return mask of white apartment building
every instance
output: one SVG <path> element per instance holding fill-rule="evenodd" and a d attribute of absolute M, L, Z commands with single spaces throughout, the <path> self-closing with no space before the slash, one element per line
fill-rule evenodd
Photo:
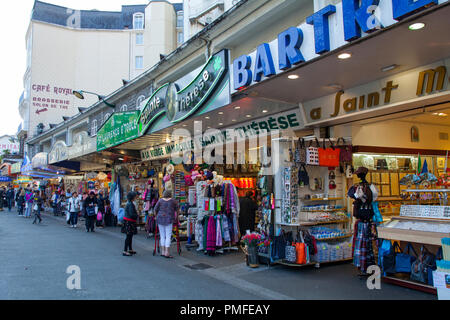
<path fill-rule="evenodd" d="M 160 61 L 160 55 L 166 55 L 176 49 L 183 41 L 177 33 L 183 34 L 183 25 L 177 22 L 177 12 L 182 13 L 182 4 L 173 4 L 167 1 L 151 1 L 147 4 L 122 6 L 121 12 L 109 12 L 93 10 L 75 10 L 39 1 L 35 1 L 26 35 L 27 65 L 23 80 L 24 91 L 19 104 L 19 110 L 23 120 L 21 134 L 25 133 L 30 138 L 77 114 L 98 101 L 99 97 L 91 94 L 85 94 L 85 100 L 78 99 L 72 94 L 74 90 L 84 90 L 103 96 L 115 91 L 123 85 L 123 80 L 127 81 L 135 78 Z"/>

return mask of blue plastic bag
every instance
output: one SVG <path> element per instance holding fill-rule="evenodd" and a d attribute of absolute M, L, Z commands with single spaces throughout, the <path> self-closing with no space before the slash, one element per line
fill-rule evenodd
<path fill-rule="evenodd" d="M 374 213 L 373 220 L 377 225 L 378 225 L 383 222 L 383 219 L 381 214 L 379 210 L 378 203 L 377 201 L 376 201 L 372 203 Z"/>
<path fill-rule="evenodd" d="M 120 208 L 118 214 L 118 221 L 121 223 L 123 223 L 125 214 L 125 212 L 124 208 Z"/>
<path fill-rule="evenodd" d="M 383 239 L 381 245 L 378 250 L 378 264 L 381 268 L 383 265 L 383 258 L 385 254 L 389 254 L 391 252 L 392 248 L 392 244 L 390 240 L 387 240 Z M 387 273 L 383 272 L 384 275 L 387 275 L 385 274 Z"/>

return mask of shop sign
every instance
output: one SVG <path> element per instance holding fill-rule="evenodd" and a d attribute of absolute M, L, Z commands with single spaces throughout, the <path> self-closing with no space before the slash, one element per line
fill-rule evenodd
<path fill-rule="evenodd" d="M 67 144 L 63 141 L 57 141 L 53 146 L 53 147 L 51 151 L 48 155 L 48 164 L 52 164 L 63 161 L 68 159 Z"/>
<path fill-rule="evenodd" d="M 449 94 L 449 86 L 448 71 L 450 67 L 450 60 L 446 59 L 445 63 L 441 62 L 419 68 L 386 78 L 367 84 L 313 100 L 302 104 L 304 121 L 307 126 L 316 125 L 326 122 L 348 118 L 372 112 L 376 110 L 382 110 L 392 108 L 402 104 L 413 103 L 428 98 Z"/>
<path fill-rule="evenodd" d="M 444 3 L 449 0 L 361 0 L 344 0 L 340 3 L 326 6 L 307 18 L 305 22 L 297 27 L 291 27 L 279 34 L 278 38 L 269 43 L 264 43 L 258 46 L 254 52 L 239 57 L 233 61 L 232 72 L 233 93 L 239 90 L 261 81 L 271 76 L 284 72 L 293 66 L 315 58 L 325 53 L 343 46 L 349 42 L 367 35 L 372 32 L 392 25 L 412 14 L 425 9 L 430 6 Z"/>
<path fill-rule="evenodd" d="M 21 163 L 19 162 L 20 163 L 16 163 L 12 164 L 11 169 L 11 174 L 15 174 L 20 173 L 21 169 Z"/>
<path fill-rule="evenodd" d="M 97 132 L 97 151 L 105 150 L 106 149 L 118 145 L 136 138 L 139 136 L 138 123 L 139 112 L 137 109 L 136 111 L 122 112 L 118 112 L 113 114 Z"/>
<path fill-rule="evenodd" d="M 76 135 L 74 139 L 73 144 L 72 146 L 68 148 L 68 158 L 71 159 L 95 152 L 97 149 L 96 142 L 97 142 L 95 137 L 90 137 L 87 132 L 81 132 Z"/>
<path fill-rule="evenodd" d="M 141 158 L 145 161 L 169 157 L 171 153 L 175 153 L 188 151 L 192 151 L 196 149 L 202 149 L 207 146 L 223 145 L 237 141 L 266 136 L 272 133 L 288 130 L 295 130 L 304 127 L 298 110 L 294 110 L 262 118 L 246 123 L 231 127 L 227 129 L 210 133 L 207 130 L 204 135 L 186 139 L 181 142 L 177 142 L 147 149 L 141 152 Z"/>
<path fill-rule="evenodd" d="M 222 79 L 228 74 L 228 50 L 222 50 L 211 57 L 190 83 L 181 90 L 177 83 L 168 83 L 159 88 L 146 102 L 139 118 L 139 134 L 142 135 L 146 133 L 151 125 L 159 118 L 164 115 L 170 123 L 177 123 L 185 119 L 199 111 L 218 89 L 222 87 Z"/>
<path fill-rule="evenodd" d="M 0 176 L 0 182 L 10 182 L 13 180 L 9 177 Z"/>
<path fill-rule="evenodd" d="M 35 168 L 39 168 L 47 165 L 48 163 L 48 153 L 37 153 L 32 159 L 32 167 Z"/>

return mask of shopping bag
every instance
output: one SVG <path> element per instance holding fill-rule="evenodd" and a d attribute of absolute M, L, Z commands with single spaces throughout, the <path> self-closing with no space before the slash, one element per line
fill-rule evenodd
<path fill-rule="evenodd" d="M 436 257 L 427 250 L 424 245 L 422 245 L 420 254 L 415 261 L 411 264 L 411 272 L 410 279 L 416 281 L 427 284 L 429 280 L 428 273 L 432 271 L 433 264 L 436 265 Z"/>
<path fill-rule="evenodd" d="M 97 217 L 97 221 L 102 221 L 103 219 L 102 213 L 99 211 L 98 210 Z"/>
<path fill-rule="evenodd" d="M 395 271 L 398 273 L 411 273 L 411 267 L 412 263 L 416 260 L 417 255 L 414 250 L 414 249 L 410 243 L 408 243 L 406 247 L 405 253 L 401 252 L 402 253 L 397 253 L 395 259 Z M 415 256 L 410 255 L 411 250 L 414 252 Z"/>
<path fill-rule="evenodd" d="M 286 246 L 285 251 L 285 260 L 288 262 L 292 263 L 296 263 L 297 257 L 295 244 L 288 243 Z"/>
<path fill-rule="evenodd" d="M 318 148 L 319 160 L 319 165 L 325 167 L 337 167 L 339 166 L 340 154 L 340 149 L 334 147 L 330 139 L 331 147 L 332 148 L 326 148 L 325 141 L 324 139 L 323 147 L 322 148 Z"/>
<path fill-rule="evenodd" d="M 352 163 L 353 161 L 353 149 L 351 145 L 346 145 L 346 143 L 344 138 L 338 138 L 337 143 L 337 148 L 341 149 L 340 150 L 340 153 L 339 158 L 340 162 L 345 163 Z M 339 143 L 342 139 L 343 145 L 339 145 Z"/>

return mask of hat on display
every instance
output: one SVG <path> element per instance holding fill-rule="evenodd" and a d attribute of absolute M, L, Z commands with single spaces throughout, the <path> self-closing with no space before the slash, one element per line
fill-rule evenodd
<path fill-rule="evenodd" d="M 173 165 L 174 164 L 171 164 L 167 165 L 167 173 L 169 174 L 173 174 L 175 169 Z"/>
<path fill-rule="evenodd" d="M 353 173 L 357 175 L 362 174 L 366 175 L 368 172 L 369 171 L 368 168 L 364 167 L 360 167 Z"/>

